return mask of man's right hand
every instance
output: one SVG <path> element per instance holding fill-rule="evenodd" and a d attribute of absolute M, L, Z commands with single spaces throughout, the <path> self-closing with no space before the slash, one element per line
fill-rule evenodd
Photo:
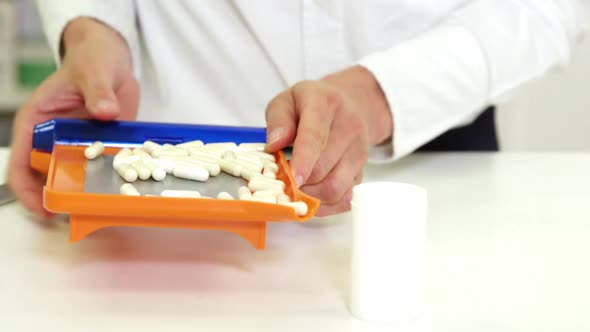
<path fill-rule="evenodd" d="M 130 50 L 122 37 L 112 29 L 94 20 L 87 18 L 79 18 L 69 23 L 64 31 L 63 38 L 65 53 L 62 66 L 42 83 L 17 113 L 14 121 L 11 148 L 11 156 L 8 169 L 8 184 L 24 206 L 33 213 L 45 218 L 51 215 L 42 206 L 42 195 L 43 177 L 32 170 L 30 166 L 30 155 L 32 148 L 33 126 L 56 117 L 89 118 L 105 121 L 118 119 L 131 120 L 136 118 L 139 99 L 139 85 L 133 75 Z"/>

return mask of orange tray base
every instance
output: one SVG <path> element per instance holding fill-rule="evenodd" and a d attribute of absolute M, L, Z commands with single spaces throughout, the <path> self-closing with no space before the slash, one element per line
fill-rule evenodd
<path fill-rule="evenodd" d="M 55 145 L 52 154 L 34 150 L 31 155 L 31 167 L 49 176 L 44 190 L 44 206 L 48 211 L 70 215 L 70 241 L 77 242 L 93 232 L 103 228 L 117 226 L 178 228 L 217 230 L 232 232 L 249 241 L 256 249 L 264 249 L 266 241 L 266 221 L 276 222 L 307 221 L 315 214 L 320 204 L 318 200 L 299 191 L 294 184 L 287 160 L 281 151 L 275 154 L 280 169 L 276 177 L 286 183 L 286 192 L 293 200 L 304 201 L 308 206 L 308 213 L 304 216 L 297 216 L 292 208 L 282 205 L 240 200 L 222 200 L 207 198 L 174 198 L 154 196 L 127 196 L 115 194 L 84 193 L 86 159 L 84 155 L 85 146 Z M 105 154 L 114 155 L 120 148 L 106 148 Z"/>

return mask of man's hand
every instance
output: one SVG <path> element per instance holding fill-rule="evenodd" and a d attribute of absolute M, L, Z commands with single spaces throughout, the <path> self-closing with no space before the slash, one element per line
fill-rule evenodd
<path fill-rule="evenodd" d="M 393 129 L 392 115 L 385 97 L 378 83 L 369 71 L 361 67 L 353 67 L 316 81 L 304 81 L 281 93 L 270 102 L 266 111 L 268 151 L 274 152 L 293 143 L 293 154 L 290 164 L 296 181 L 303 191 L 321 200 L 322 204 L 318 212 L 319 217 L 349 210 L 353 186 L 361 182 L 363 169 L 367 161 L 369 147 L 380 143 L 391 137 Z"/>
<path fill-rule="evenodd" d="M 63 38 L 65 49 L 65 55 L 63 65 L 43 83 L 17 113 L 13 127 L 11 155 L 8 171 L 8 184 L 26 208 L 43 217 L 50 217 L 49 213 L 42 207 L 42 178 L 30 169 L 30 157 L 33 129 L 35 125 L 55 117 L 90 118 L 106 121 L 116 119 L 135 119 L 139 97 L 139 86 L 132 73 L 131 58 L 127 44 L 116 32 L 101 23 L 85 18 L 80 18 L 71 22 L 65 29 Z"/>

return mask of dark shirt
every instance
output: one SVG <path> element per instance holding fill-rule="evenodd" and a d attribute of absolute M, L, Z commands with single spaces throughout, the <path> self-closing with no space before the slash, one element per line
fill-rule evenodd
<path fill-rule="evenodd" d="M 450 130 L 444 133 L 428 143 L 419 148 L 418 151 L 498 151 L 499 147 L 496 131 L 495 120 L 495 107 L 492 106 L 487 109 L 473 122 L 466 126 Z"/>

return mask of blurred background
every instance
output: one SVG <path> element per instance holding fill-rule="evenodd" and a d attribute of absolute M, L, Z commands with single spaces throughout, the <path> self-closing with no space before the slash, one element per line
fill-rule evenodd
<path fill-rule="evenodd" d="M 570 66 L 565 70 L 553 73 L 516 91 L 509 101 L 499 106 L 498 127 L 502 149 L 509 151 L 535 150 L 566 151 L 590 151 L 590 37 L 578 49 Z M 0 146 L 9 145 L 11 123 L 15 112 L 35 87 L 55 69 L 52 56 L 45 42 L 41 25 L 32 0 L 0 0 Z"/>
<path fill-rule="evenodd" d="M 51 52 L 47 46 L 40 21 L 35 8 L 33 0 L 0 0 L 0 146 L 5 146 L 9 144 L 11 125 L 14 114 L 33 89 L 49 75 L 55 68 Z"/>

